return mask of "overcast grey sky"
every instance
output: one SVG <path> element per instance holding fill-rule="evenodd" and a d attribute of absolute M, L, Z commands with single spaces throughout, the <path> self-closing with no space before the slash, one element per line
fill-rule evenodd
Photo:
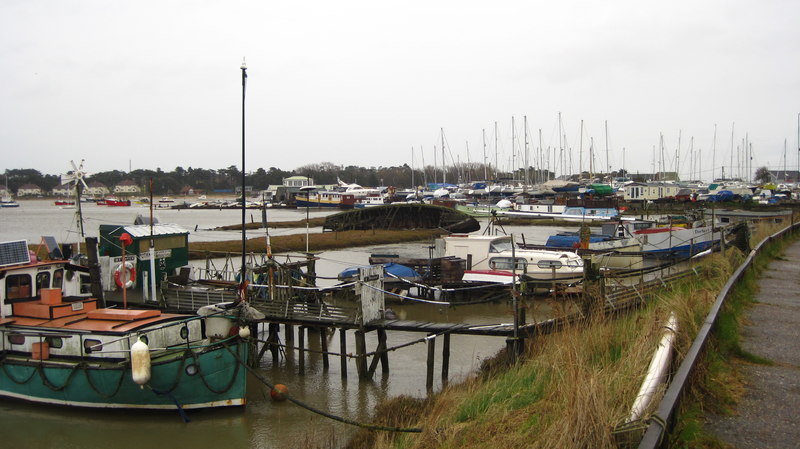
<path fill-rule="evenodd" d="M 663 132 L 666 168 L 674 171 L 679 132 L 681 178 L 700 168 L 703 180 L 730 168 L 732 123 L 734 152 L 747 133 L 754 155 L 753 166 L 783 167 L 784 141 L 788 139 L 788 169 L 797 169 L 800 96 L 800 2 L 795 0 L 559 1 L 215 1 L 3 0 L 0 6 L 0 140 L 3 155 L 0 170 L 31 167 L 52 175 L 66 171 L 70 159 L 85 159 L 87 171 L 196 167 L 214 169 L 241 164 L 241 60 L 247 60 L 247 169 L 277 167 L 288 170 L 313 162 L 368 166 L 412 165 L 432 164 L 444 128 L 449 159 L 483 161 L 482 130 L 486 130 L 488 161 L 495 162 L 494 122 L 498 127 L 498 162 L 506 170 L 512 158 L 511 117 L 515 117 L 517 160 L 524 155 L 523 115 L 527 117 L 531 166 L 541 134 L 544 148 L 559 147 L 558 112 L 562 114 L 564 146 L 572 148 L 572 171 L 578 169 L 581 119 L 584 123 L 582 169 L 588 169 L 588 143 L 594 138 L 595 166 L 606 165 L 604 121 L 608 121 L 609 165 L 634 172 L 651 172 L 654 152 Z M 693 138 L 695 164 L 688 162 Z M 715 123 L 717 127 L 716 152 L 712 152 Z"/>

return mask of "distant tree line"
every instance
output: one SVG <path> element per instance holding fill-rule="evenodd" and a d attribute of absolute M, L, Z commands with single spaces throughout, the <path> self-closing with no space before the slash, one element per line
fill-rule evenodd
<path fill-rule="evenodd" d="M 292 176 L 307 176 L 313 178 L 315 185 L 337 184 L 337 179 L 347 183 L 355 183 L 365 186 L 394 186 L 398 188 L 408 188 L 434 183 L 460 184 L 473 181 L 510 180 L 526 180 L 530 182 L 544 182 L 555 177 L 553 172 L 532 167 L 518 169 L 513 172 L 496 172 L 493 166 L 477 163 L 461 163 L 454 166 L 440 167 L 428 166 L 413 169 L 407 164 L 390 167 L 369 167 L 336 165 L 330 162 L 306 164 L 290 171 L 273 167 L 257 169 L 246 174 L 246 185 L 255 190 L 265 190 L 271 185 L 281 185 L 284 178 Z M 185 186 L 190 186 L 196 191 L 211 192 L 223 190 L 233 191 L 241 185 L 241 171 L 233 165 L 226 168 L 212 169 L 177 167 L 171 171 L 139 169 L 129 172 L 117 170 L 87 174 L 86 183 L 101 182 L 110 189 L 122 181 L 130 180 L 147 192 L 152 179 L 152 190 L 155 195 L 172 195 L 180 193 Z M 60 185 L 60 175 L 43 174 L 34 169 L 5 169 L 5 176 L 10 190 L 15 193 L 21 185 L 30 183 L 39 186 L 45 193 Z M 623 169 L 610 175 L 622 176 L 627 174 Z"/>

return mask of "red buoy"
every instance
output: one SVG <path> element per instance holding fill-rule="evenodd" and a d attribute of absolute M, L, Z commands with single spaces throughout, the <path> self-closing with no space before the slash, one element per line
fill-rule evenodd
<path fill-rule="evenodd" d="M 272 389 L 270 393 L 272 400 L 279 402 L 285 400 L 288 393 L 288 387 L 282 384 L 276 384 Z"/>

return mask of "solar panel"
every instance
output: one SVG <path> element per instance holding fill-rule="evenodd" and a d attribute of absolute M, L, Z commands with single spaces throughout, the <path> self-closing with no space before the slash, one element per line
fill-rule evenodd
<path fill-rule="evenodd" d="M 0 266 L 4 266 L 30 263 L 30 257 L 26 239 L 18 241 L 0 242 Z"/>
<path fill-rule="evenodd" d="M 59 260 L 64 259 L 64 257 L 58 244 L 53 236 L 43 236 L 42 240 L 47 248 L 50 258 L 55 260 Z"/>

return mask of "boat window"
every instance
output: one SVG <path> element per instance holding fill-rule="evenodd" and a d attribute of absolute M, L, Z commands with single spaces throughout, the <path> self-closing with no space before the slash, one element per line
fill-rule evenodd
<path fill-rule="evenodd" d="M 91 293 L 91 280 L 89 275 L 81 275 L 80 278 L 80 293 L 85 294 L 87 293 Z"/>
<path fill-rule="evenodd" d="M 46 272 L 41 272 L 37 273 L 36 278 L 36 293 L 40 292 L 42 288 L 50 288 L 50 272 L 44 271 Z"/>
<path fill-rule="evenodd" d="M 9 334 L 8 336 L 8 340 L 10 344 L 15 345 L 21 345 L 25 343 L 25 335 L 19 334 Z"/>
<path fill-rule="evenodd" d="M 6 279 L 6 298 L 10 299 L 23 298 L 27 298 L 31 296 L 31 276 L 28 274 L 19 274 L 15 275 L 9 275 Z"/>
<path fill-rule="evenodd" d="M 489 263 L 491 269 L 504 270 L 513 270 L 513 259 L 509 257 L 500 257 L 496 258 L 492 258 Z M 516 270 L 521 271 L 526 271 L 527 261 L 523 258 L 516 258 Z"/>
<path fill-rule="evenodd" d="M 58 349 L 63 347 L 63 338 L 59 337 L 46 337 L 46 343 L 47 341 L 49 347 L 54 349 Z"/>
<path fill-rule="evenodd" d="M 103 348 L 101 340 L 91 339 L 86 339 L 83 343 L 85 353 L 89 354 L 95 352 L 100 352 Z"/>
<path fill-rule="evenodd" d="M 64 270 L 62 269 L 58 269 L 53 272 L 52 288 L 62 288 L 63 284 L 63 274 Z"/>
<path fill-rule="evenodd" d="M 512 251 L 512 244 L 510 239 L 498 239 L 500 240 L 495 240 L 491 242 L 489 249 L 489 253 L 497 253 L 505 251 Z"/>

